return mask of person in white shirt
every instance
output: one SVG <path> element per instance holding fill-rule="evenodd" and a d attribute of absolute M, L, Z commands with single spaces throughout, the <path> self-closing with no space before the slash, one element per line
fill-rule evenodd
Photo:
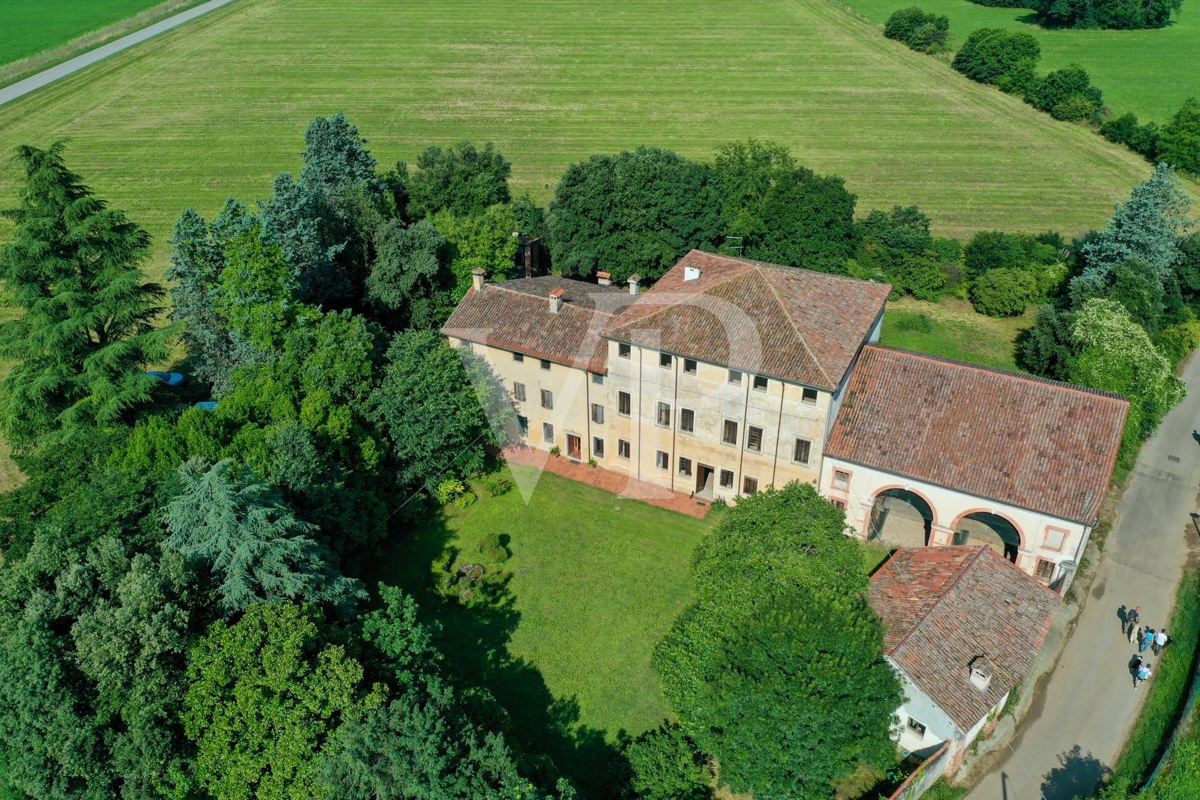
<path fill-rule="evenodd" d="M 1169 637 L 1164 627 L 1156 633 L 1153 642 L 1153 651 L 1156 656 L 1160 654 L 1168 642 L 1169 641 Z"/>

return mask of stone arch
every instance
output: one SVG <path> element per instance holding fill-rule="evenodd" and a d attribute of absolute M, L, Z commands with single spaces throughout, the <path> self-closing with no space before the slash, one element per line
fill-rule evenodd
<path fill-rule="evenodd" d="M 971 544 L 973 536 L 975 543 L 987 544 L 1013 562 L 1017 562 L 1019 551 L 1026 549 L 1026 538 L 1020 525 L 1009 515 L 991 508 L 971 508 L 956 516 L 951 526 L 955 544 Z M 963 526 L 964 521 L 972 521 L 980 524 L 974 526 Z M 991 535 L 979 529 L 979 525 L 991 529 Z"/>
<path fill-rule="evenodd" d="M 924 494 L 907 486 L 897 484 L 881 487 L 873 493 L 871 506 L 864 528 L 864 537 L 869 540 L 881 540 L 890 545 L 903 546 L 917 546 L 929 544 L 932 528 L 936 524 L 937 516 L 936 510 L 929 498 Z"/>

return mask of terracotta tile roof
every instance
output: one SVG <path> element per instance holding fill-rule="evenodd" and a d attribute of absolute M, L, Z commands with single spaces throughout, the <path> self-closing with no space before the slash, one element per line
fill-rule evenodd
<path fill-rule="evenodd" d="M 607 344 L 599 335 L 613 313 L 623 308 L 635 299 L 624 290 L 550 275 L 485 284 L 483 291 L 470 290 L 441 329 L 448 336 L 490 345 L 594 372 L 606 372 Z M 562 290 L 562 307 L 557 314 L 549 311 L 550 293 Z"/>
<path fill-rule="evenodd" d="M 987 546 L 902 547 L 872 576 L 869 601 L 886 626 L 884 653 L 965 732 L 986 715 L 1014 685 L 1030 673 L 1060 603 L 1059 597 Z M 979 656 L 987 656 L 993 676 L 988 688 L 982 692 L 968 681 L 968 665 Z"/>
<path fill-rule="evenodd" d="M 891 288 L 887 285 L 693 250 L 686 255 L 649 290 L 617 316 L 603 333 L 607 337 L 743 370 L 831 390 L 837 388 L 883 309 Z M 689 269 L 699 269 L 699 277 L 685 281 Z"/>
<path fill-rule="evenodd" d="M 870 345 L 860 355 L 825 451 L 828 456 L 1075 522 L 1094 525 L 1111 476 L 1129 404 L 1120 396 L 1024 375 Z"/>

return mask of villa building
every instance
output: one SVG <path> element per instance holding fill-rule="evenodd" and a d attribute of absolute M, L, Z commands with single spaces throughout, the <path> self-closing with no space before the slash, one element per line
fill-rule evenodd
<path fill-rule="evenodd" d="M 478 270 L 472 287 L 442 329 L 453 344 L 466 344 L 488 362 L 516 406 L 515 440 L 538 448 L 706 500 L 728 500 L 795 480 L 809 482 L 846 511 L 854 534 L 904 545 L 987 543 L 1041 582 L 1064 589 L 1097 518 L 1120 440 L 1127 402 L 1114 395 L 877 346 L 890 285 L 691 250 L 650 289 L 642 293 L 635 275 L 625 291 L 600 272 L 597 284 L 550 275 L 487 283 Z"/>

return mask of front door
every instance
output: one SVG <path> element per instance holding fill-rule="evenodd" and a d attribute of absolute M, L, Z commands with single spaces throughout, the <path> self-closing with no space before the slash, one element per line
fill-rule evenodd
<path fill-rule="evenodd" d="M 581 439 L 579 436 L 571 434 L 567 434 L 567 451 L 568 457 L 577 460 L 581 458 Z"/>
<path fill-rule="evenodd" d="M 696 496 L 708 499 L 712 499 L 713 490 L 714 472 L 714 468 L 699 463 L 697 473 L 697 480 L 695 492 Z"/>

